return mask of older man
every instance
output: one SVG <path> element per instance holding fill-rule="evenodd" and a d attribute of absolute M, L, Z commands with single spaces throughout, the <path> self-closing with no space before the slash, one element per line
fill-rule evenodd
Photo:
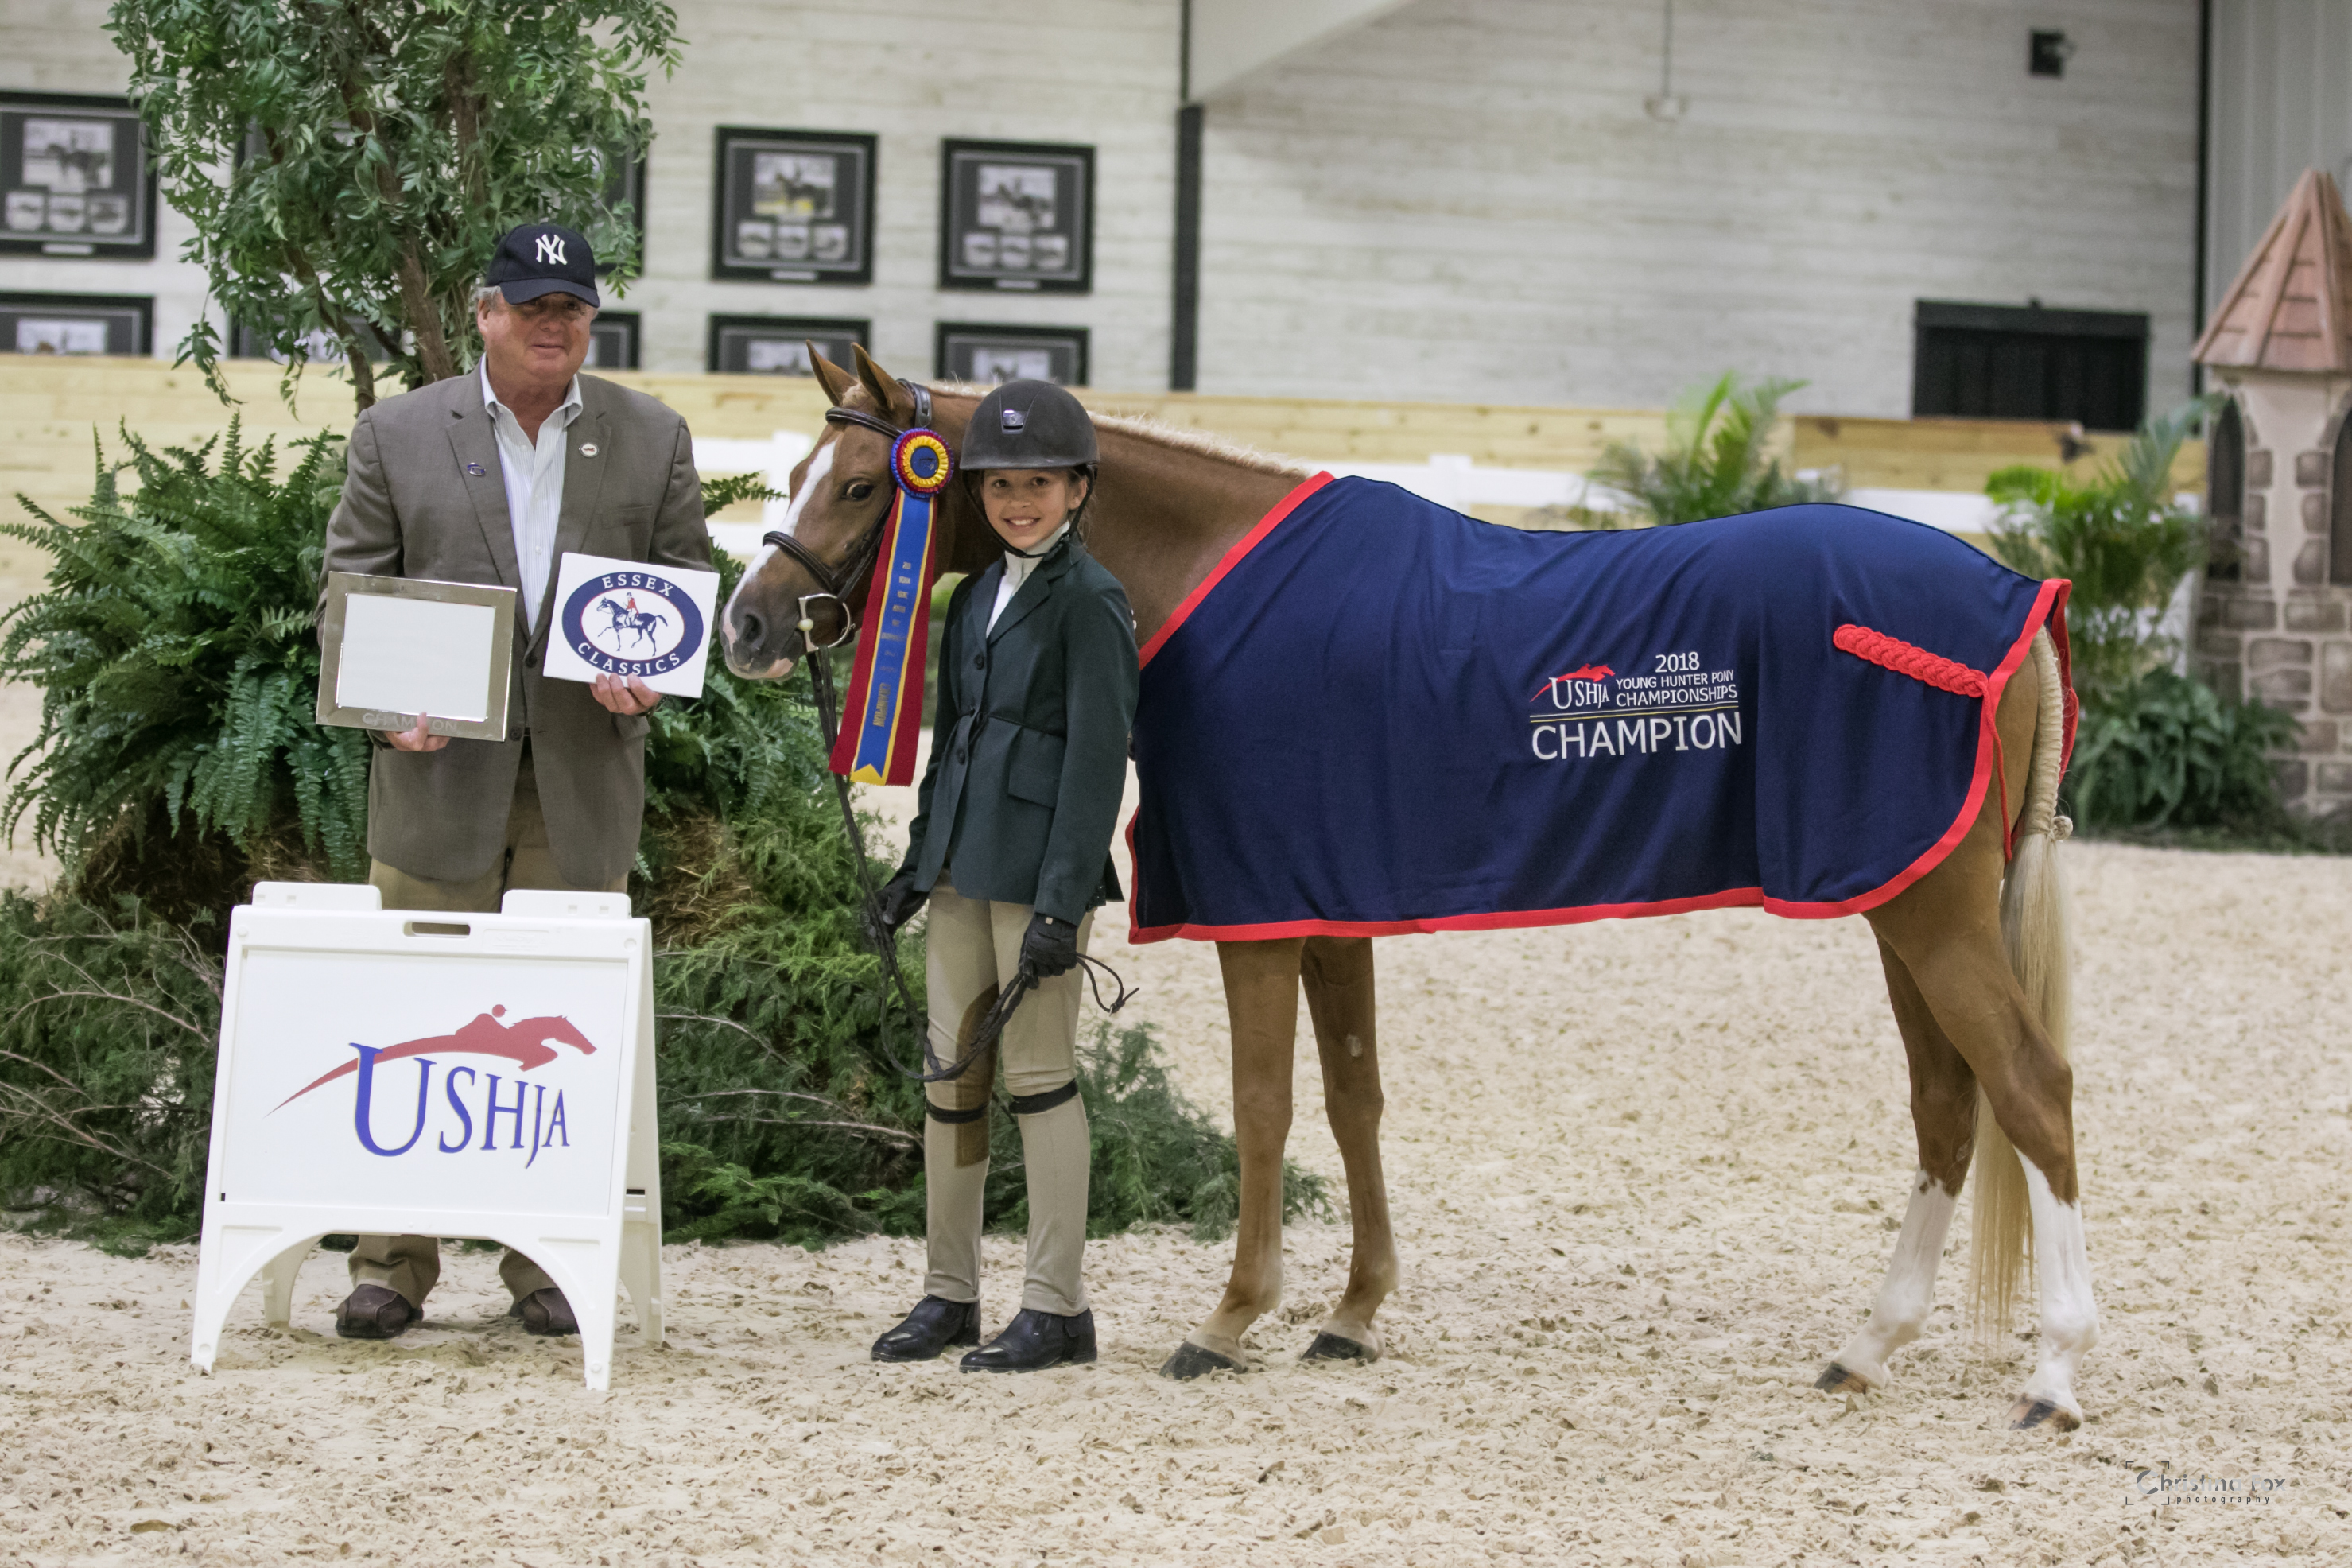
<path fill-rule="evenodd" d="M 371 877 L 387 909 L 494 912 L 509 888 L 622 891 L 637 847 L 644 799 L 644 740 L 659 697 L 636 678 L 598 677 L 593 686 L 542 675 L 557 563 L 567 551 L 707 570 L 709 546 L 688 427 L 678 415 L 650 397 L 581 374 L 599 300 L 593 254 L 578 233 L 534 223 L 504 237 L 475 299 L 483 352 L 478 370 L 383 402 L 360 416 L 350 438 L 346 485 L 327 531 L 325 570 L 510 586 L 520 593 L 508 736 L 502 741 L 453 740 L 415 728 L 375 737 L 369 795 Z M 337 1308 L 337 1331 L 347 1338 L 394 1338 L 416 1320 L 438 1273 L 438 1240 L 419 1237 L 362 1237 L 349 1261 L 353 1290 Z M 526 1330 L 545 1335 L 577 1331 L 571 1306 L 535 1263 L 509 1249 L 500 1269 Z"/>

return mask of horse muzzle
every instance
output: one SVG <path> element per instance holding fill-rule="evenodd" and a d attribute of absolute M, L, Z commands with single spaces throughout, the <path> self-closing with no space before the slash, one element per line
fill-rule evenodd
<path fill-rule="evenodd" d="M 726 665 L 738 677 L 755 679 L 781 679 L 791 672 L 803 651 L 802 636 L 793 626 L 775 626 L 757 611 L 746 605 L 730 605 L 720 617 L 720 636 Z M 772 639 L 773 650 L 767 646 Z"/>

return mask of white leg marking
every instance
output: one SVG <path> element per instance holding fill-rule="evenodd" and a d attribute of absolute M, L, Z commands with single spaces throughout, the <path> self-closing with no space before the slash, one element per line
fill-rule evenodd
<path fill-rule="evenodd" d="M 1837 1365 L 1881 1389 L 1889 1382 L 1885 1358 L 1917 1338 L 1933 1307 L 1933 1287 L 1958 1198 L 1923 1170 L 1918 1172 L 1888 1272 L 1870 1318 L 1835 1358 Z"/>
<path fill-rule="evenodd" d="M 2079 1206 L 2056 1201 L 2045 1176 L 2029 1161 L 2022 1161 L 2033 1225 L 2033 1242 L 2042 1307 L 2042 1344 L 2039 1362 L 2023 1392 L 2023 1400 L 2048 1403 L 2079 1422 L 2082 1413 L 2074 1390 L 2074 1375 L 2084 1356 L 2095 1346 L 2098 1337 L 2098 1322 Z"/>

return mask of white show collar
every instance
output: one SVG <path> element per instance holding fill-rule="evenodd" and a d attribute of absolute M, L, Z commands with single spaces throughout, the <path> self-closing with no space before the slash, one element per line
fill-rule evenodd
<path fill-rule="evenodd" d="M 1028 578 L 1058 544 L 1070 529 L 1066 521 L 1032 552 L 1023 553 L 1009 550 L 1004 552 L 1004 573 L 985 629 L 991 631 L 1007 605 Z"/>

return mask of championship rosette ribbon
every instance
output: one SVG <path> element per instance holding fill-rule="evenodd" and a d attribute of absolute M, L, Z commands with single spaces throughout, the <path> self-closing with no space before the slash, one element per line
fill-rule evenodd
<path fill-rule="evenodd" d="M 914 428 L 897 437 L 889 459 L 896 492 L 883 531 L 866 600 L 871 631 L 860 640 L 844 705 L 845 721 L 828 762 L 831 771 L 859 784 L 911 784 L 920 724 L 933 569 L 936 498 L 952 477 L 952 455 L 941 437 L 928 428 Z"/>

